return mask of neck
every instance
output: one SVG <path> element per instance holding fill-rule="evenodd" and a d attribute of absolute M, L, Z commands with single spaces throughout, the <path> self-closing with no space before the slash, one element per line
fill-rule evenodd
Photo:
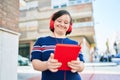
<path fill-rule="evenodd" d="M 53 37 L 60 38 L 66 38 L 66 36 L 62 34 L 59 34 L 53 33 Z"/>

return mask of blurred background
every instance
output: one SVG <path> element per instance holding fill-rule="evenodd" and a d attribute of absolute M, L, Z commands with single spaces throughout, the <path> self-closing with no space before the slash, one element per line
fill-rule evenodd
<path fill-rule="evenodd" d="M 85 62 L 85 70 L 79 74 L 81 75 L 83 80 L 119 80 L 120 72 L 120 31 L 119 23 L 120 15 L 120 5 L 119 7 L 120 1 L 118 0 L 110 0 L 112 1 L 106 0 L 10 0 L 12 1 L 4 0 L 0 0 L 0 54 L 0 80 L 9 80 L 7 79 L 16 80 L 40 80 L 41 76 L 41 72 L 40 72 L 33 70 L 30 60 L 31 55 L 30 54 L 31 51 L 34 43 L 37 39 L 37 38 L 48 35 L 52 35 L 49 29 L 49 22 L 52 14 L 57 11 L 63 9 L 68 10 L 70 13 L 73 19 L 73 30 L 71 34 L 68 37 L 82 43 L 81 45 L 82 47 L 82 52 L 84 56 Z M 6 72 L 8 77 L 6 78 L 5 79 Z M 12 72 L 14 73 L 10 75 L 11 71 Z"/>

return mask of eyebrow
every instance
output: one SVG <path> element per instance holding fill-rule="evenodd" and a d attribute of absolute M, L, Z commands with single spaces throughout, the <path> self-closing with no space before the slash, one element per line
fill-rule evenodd
<path fill-rule="evenodd" d="M 59 18 L 57 19 L 55 20 L 64 20 Z M 70 21 L 66 20 L 64 21 L 66 21 L 70 23 Z"/>

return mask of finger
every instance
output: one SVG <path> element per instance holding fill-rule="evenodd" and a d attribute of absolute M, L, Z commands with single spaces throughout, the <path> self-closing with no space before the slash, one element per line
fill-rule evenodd
<path fill-rule="evenodd" d="M 79 64 L 80 62 L 79 58 L 78 56 L 77 60 L 72 60 L 71 63 L 75 64 Z"/>
<path fill-rule="evenodd" d="M 72 69 L 71 68 L 71 72 L 76 73 L 74 72 L 78 72 L 76 70 Z"/>
<path fill-rule="evenodd" d="M 55 63 L 59 61 L 55 59 L 51 59 L 50 57 L 50 62 L 53 63 Z"/>
<path fill-rule="evenodd" d="M 69 65 L 70 68 L 73 69 L 77 69 L 77 66 L 73 65 Z"/>
<path fill-rule="evenodd" d="M 59 70 L 57 69 L 50 69 L 51 72 L 57 72 Z"/>
<path fill-rule="evenodd" d="M 76 60 L 71 60 L 71 62 L 74 61 L 80 61 L 80 60 L 78 56 Z"/>
<path fill-rule="evenodd" d="M 50 65 L 54 67 L 51 68 L 57 68 L 61 66 L 63 64 L 59 63 L 54 63 Z"/>
<path fill-rule="evenodd" d="M 71 60 L 74 61 L 80 61 L 80 60 L 78 56 L 76 60 Z"/>
<path fill-rule="evenodd" d="M 78 56 L 77 59 L 78 60 L 80 60 Z"/>
<path fill-rule="evenodd" d="M 50 55 L 51 60 L 52 59 L 54 59 L 54 54 L 52 52 Z"/>
<path fill-rule="evenodd" d="M 74 65 L 75 64 L 79 64 L 81 62 L 79 61 L 72 61 L 69 63 Z"/>
<path fill-rule="evenodd" d="M 71 69 L 75 69 L 76 70 L 79 66 L 79 64 L 76 64 L 68 63 L 68 65 Z"/>

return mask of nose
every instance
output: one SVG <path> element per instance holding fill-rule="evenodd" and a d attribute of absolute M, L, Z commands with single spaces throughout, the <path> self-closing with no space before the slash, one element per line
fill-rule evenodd
<path fill-rule="evenodd" d="M 66 24 L 63 22 L 61 22 L 61 26 L 64 26 Z"/>

